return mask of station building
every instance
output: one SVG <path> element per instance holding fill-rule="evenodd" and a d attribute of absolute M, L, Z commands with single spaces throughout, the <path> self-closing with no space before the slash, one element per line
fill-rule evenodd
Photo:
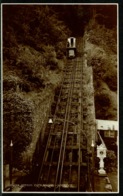
<path fill-rule="evenodd" d="M 112 150 L 116 151 L 115 152 L 117 151 L 118 139 L 118 121 L 108 120 L 104 120 L 96 119 L 97 130 L 100 134 L 103 140 L 104 141 L 107 148 L 107 149 Z"/>

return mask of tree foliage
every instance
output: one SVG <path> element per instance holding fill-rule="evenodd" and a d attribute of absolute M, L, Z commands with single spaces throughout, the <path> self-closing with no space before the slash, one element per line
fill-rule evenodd
<path fill-rule="evenodd" d="M 60 19 L 59 21 L 57 14 L 52 10 L 50 6 L 44 5 L 40 6 L 32 5 L 3 5 L 3 71 L 4 108 L 3 112 L 4 120 L 4 139 L 3 144 L 4 156 L 4 160 L 7 164 L 9 160 L 9 149 L 10 141 L 13 140 L 14 158 L 14 166 L 19 167 L 18 162 L 22 162 L 21 154 L 32 141 L 32 135 L 34 131 L 33 122 L 33 112 L 35 107 L 29 99 L 25 95 L 33 92 L 37 93 L 42 91 L 46 86 L 47 81 L 46 70 L 56 70 L 61 69 L 59 65 L 59 59 L 63 59 L 65 51 L 66 44 L 66 40 L 70 33 L 69 29 L 65 25 Z"/>
<path fill-rule="evenodd" d="M 13 152 L 14 163 L 13 161 L 13 164 L 14 166 L 18 167 L 18 160 L 20 163 L 21 158 L 21 154 L 25 149 L 27 145 L 31 142 L 31 136 L 33 129 L 32 115 L 33 107 L 32 102 L 27 101 L 23 99 L 23 97 L 16 93 L 11 93 L 13 94 L 4 94 L 4 100 L 3 107 L 4 113 L 3 117 L 4 123 L 3 122 L 4 134 L 3 132 L 4 139 L 3 144 L 4 156 L 4 160 L 7 164 L 9 161 L 9 149 L 11 139 L 14 145 Z"/>
<path fill-rule="evenodd" d="M 66 35 L 70 33 L 62 21 L 58 20 L 57 16 L 50 7 L 51 6 L 43 5 L 38 5 L 40 6 L 32 5 L 27 5 L 29 6 L 23 5 L 8 5 L 4 6 L 3 7 L 3 15 L 4 23 L 3 30 L 5 34 L 4 39 L 4 44 L 10 46 L 12 38 L 10 37 L 15 37 L 17 42 L 26 44 L 32 46 L 37 49 L 42 51 L 43 50 L 42 46 L 45 44 L 46 45 L 54 45 L 57 43 L 62 41 L 62 42 L 66 41 Z M 9 41 L 10 39 L 10 43 L 9 45 Z M 8 36 L 5 35 L 7 34 Z"/>

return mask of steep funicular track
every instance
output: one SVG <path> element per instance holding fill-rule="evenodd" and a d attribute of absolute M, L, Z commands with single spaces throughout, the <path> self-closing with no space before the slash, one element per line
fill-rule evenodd
<path fill-rule="evenodd" d="M 87 149 L 83 139 L 83 105 L 82 96 L 83 90 L 82 86 L 83 78 L 82 80 L 83 72 L 83 59 L 78 57 L 79 58 L 68 60 L 67 63 L 66 68 L 64 72 L 64 78 L 61 87 L 56 107 L 55 113 L 53 117 L 53 122 L 50 129 L 44 155 L 41 166 L 37 183 L 40 185 L 37 191 L 53 191 L 57 192 L 64 191 L 70 192 L 77 191 L 85 191 L 87 182 L 87 167 L 86 160 L 83 159 L 83 156 Z"/>

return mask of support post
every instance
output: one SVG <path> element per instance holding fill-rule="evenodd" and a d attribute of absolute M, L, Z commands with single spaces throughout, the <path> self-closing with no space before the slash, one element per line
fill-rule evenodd
<path fill-rule="evenodd" d="M 9 171 L 10 185 L 10 191 L 12 191 L 12 169 L 13 155 L 13 143 L 11 139 L 10 148 L 10 158 Z"/>
<path fill-rule="evenodd" d="M 92 189 L 94 193 L 94 170 L 95 166 L 94 153 L 94 141 L 92 139 L 92 146 L 91 144 L 92 150 L 92 179 L 91 177 L 92 181 L 91 184 L 92 182 Z"/>

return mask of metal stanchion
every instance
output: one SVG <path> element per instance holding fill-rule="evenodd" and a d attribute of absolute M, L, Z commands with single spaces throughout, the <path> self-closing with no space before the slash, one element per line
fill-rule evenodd
<path fill-rule="evenodd" d="M 13 155 L 13 143 L 11 139 L 10 148 L 10 159 L 9 170 L 10 184 L 10 191 L 12 191 L 12 169 Z"/>
<path fill-rule="evenodd" d="M 94 153 L 94 141 L 92 139 L 92 145 L 91 143 L 92 151 L 92 179 L 91 177 L 92 181 L 92 189 L 94 193 L 94 170 L 95 166 Z"/>

